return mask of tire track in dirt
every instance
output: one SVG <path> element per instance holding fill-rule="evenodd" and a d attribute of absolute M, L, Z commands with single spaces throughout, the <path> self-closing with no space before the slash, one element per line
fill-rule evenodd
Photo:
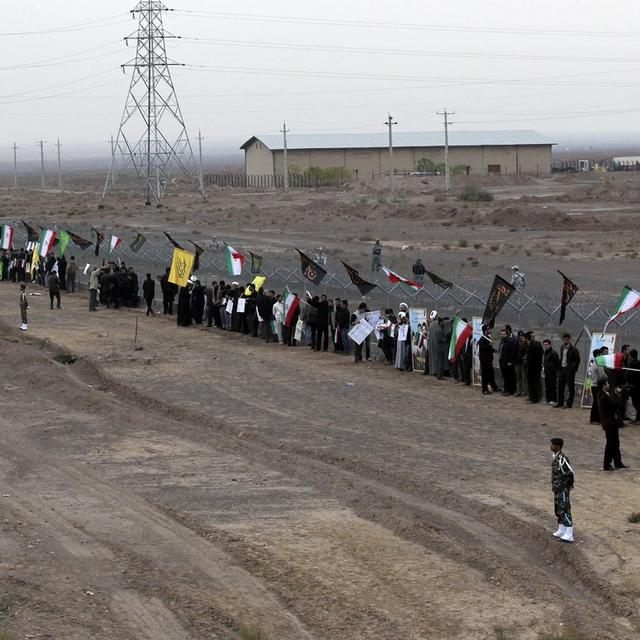
<path fill-rule="evenodd" d="M 250 457 L 265 461 L 338 496 L 364 517 L 369 517 L 395 530 L 394 516 L 417 513 L 417 527 L 399 534 L 414 540 L 421 538 L 416 529 L 434 530 L 433 521 L 451 540 L 451 544 L 442 546 L 458 560 L 477 563 L 489 572 L 502 568 L 504 580 L 515 567 L 520 572 L 514 584 L 530 580 L 535 586 L 531 593 L 538 597 L 552 599 L 560 592 L 563 597 L 575 601 L 586 598 L 595 611 L 592 616 L 576 603 L 571 617 L 584 615 L 595 628 L 597 616 L 611 617 L 607 602 L 610 595 L 594 576 L 579 570 L 575 585 L 565 578 L 564 574 L 573 575 L 582 563 L 579 552 L 575 547 L 570 558 L 555 541 L 528 535 L 528 525 L 519 523 L 510 535 L 516 535 L 515 539 L 504 540 L 504 533 L 495 528 L 496 516 L 505 517 L 504 512 L 462 500 L 435 486 L 426 488 L 415 482 L 411 493 L 398 489 L 414 481 L 406 478 L 394 479 L 385 469 L 384 480 L 361 460 L 331 457 L 330 452 L 317 452 L 292 444 L 285 444 L 272 437 L 251 431 L 237 441 L 237 419 L 247 420 L 240 412 L 226 412 L 225 424 L 208 411 L 199 412 L 158 402 L 144 392 L 126 388 L 89 362 L 85 362 L 82 369 L 85 385 L 88 374 L 108 392 L 116 392 L 123 406 L 132 403 L 181 422 L 190 422 L 193 427 L 181 432 L 181 436 L 200 440 L 210 436 L 210 426 L 231 436 L 230 442 Z M 231 406 L 251 406 L 273 415 L 276 421 L 283 419 L 283 411 L 254 402 L 248 394 L 230 394 Z M 550 550 L 556 567 L 549 570 L 539 558 Z M 521 550 L 523 531 L 525 541 L 537 551 L 532 555 Z M 548 593 L 544 592 L 545 580 L 551 580 L 555 587 Z M 364 495 L 367 499 L 367 507 L 358 506 Z M 425 541 L 427 547 L 438 542 L 431 539 Z M 508 529 L 518 522 L 508 521 Z M 388 501 L 394 503 L 389 510 Z M 205 433 L 198 426 L 208 429 Z M 348 492 L 343 488 L 350 485 Z"/>

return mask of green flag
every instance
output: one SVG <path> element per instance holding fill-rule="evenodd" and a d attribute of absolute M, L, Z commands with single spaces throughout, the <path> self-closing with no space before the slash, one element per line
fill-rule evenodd
<path fill-rule="evenodd" d="M 59 252 L 61 256 L 64 256 L 66 249 L 68 245 L 71 240 L 71 235 L 67 231 L 61 230 L 58 237 L 59 247 Z"/>

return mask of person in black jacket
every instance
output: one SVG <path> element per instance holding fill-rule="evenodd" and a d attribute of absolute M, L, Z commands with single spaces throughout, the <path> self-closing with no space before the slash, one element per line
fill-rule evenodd
<path fill-rule="evenodd" d="M 543 360 L 545 383 L 545 400 L 549 405 L 554 406 L 557 402 L 557 378 L 560 361 L 558 353 L 553 349 L 551 340 L 546 339 L 542 342 L 544 353 Z"/>
<path fill-rule="evenodd" d="M 191 295 L 191 314 L 194 323 L 199 325 L 203 324 L 205 297 L 204 288 L 197 278 L 193 284 Z"/>
<path fill-rule="evenodd" d="M 539 341 L 535 340 L 535 335 L 533 331 L 529 331 L 524 334 L 528 345 L 527 358 L 528 365 L 527 370 L 528 382 L 528 403 L 539 403 L 542 397 L 541 378 L 544 354 L 543 346 Z"/>
<path fill-rule="evenodd" d="M 493 361 L 495 351 L 491 339 L 491 331 L 488 325 L 483 325 L 482 330 L 482 335 L 478 343 L 479 358 L 480 362 L 482 385 L 482 394 L 490 394 L 489 387 L 495 392 L 500 391 L 495 381 L 495 375 Z"/>
<path fill-rule="evenodd" d="M 150 273 L 147 272 L 145 281 L 143 283 L 143 296 L 147 306 L 146 316 L 155 315 L 152 306 L 155 295 L 155 283 L 152 278 Z"/>
<path fill-rule="evenodd" d="M 173 307 L 175 298 L 178 293 L 179 286 L 169 281 L 170 267 L 167 267 L 164 274 L 160 278 L 160 285 L 163 298 L 163 315 L 173 315 Z"/>
<path fill-rule="evenodd" d="M 347 300 L 338 300 L 336 304 L 335 321 L 338 338 L 335 350 L 346 355 L 350 353 L 350 347 L 348 335 L 350 328 L 351 313 L 349 309 Z"/>
<path fill-rule="evenodd" d="M 622 463 L 619 438 L 619 427 L 622 421 L 621 405 L 618 399 L 610 394 L 610 386 L 608 380 L 603 380 L 598 385 L 597 399 L 601 425 L 605 433 L 606 441 L 603 462 L 603 468 L 606 472 L 615 470 L 611 465 L 612 462 L 616 469 L 628 468 Z"/>
<path fill-rule="evenodd" d="M 629 351 L 629 358 L 628 367 L 634 371 L 627 371 L 627 381 L 630 387 L 630 395 L 632 404 L 635 410 L 635 417 L 633 423 L 637 425 L 640 421 L 640 362 L 638 358 L 638 352 L 635 348 Z"/>
<path fill-rule="evenodd" d="M 563 343 L 560 348 L 560 367 L 558 379 L 558 408 L 566 407 L 571 409 L 575 396 L 575 376 L 580 364 L 580 353 L 571 343 L 571 338 L 570 334 L 566 333 L 562 337 Z M 568 394 L 565 405 L 565 390 L 568 386 Z"/>
<path fill-rule="evenodd" d="M 316 337 L 316 341 L 315 345 L 316 351 L 320 351 L 322 345 L 322 350 L 326 352 L 328 349 L 329 314 L 329 304 L 326 295 L 321 295 L 317 308 L 318 312 L 317 316 Z"/>
<path fill-rule="evenodd" d="M 508 396 L 516 394 L 517 385 L 516 368 L 515 368 L 517 352 L 517 341 L 513 333 L 510 325 L 505 325 L 500 333 L 501 337 L 498 350 L 499 354 L 499 364 L 503 379 L 504 390 L 503 395 Z"/>

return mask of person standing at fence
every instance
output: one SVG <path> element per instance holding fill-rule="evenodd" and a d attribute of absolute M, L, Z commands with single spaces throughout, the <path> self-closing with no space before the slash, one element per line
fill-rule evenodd
<path fill-rule="evenodd" d="M 527 357 L 528 345 L 523 331 L 518 331 L 516 346 L 516 368 L 516 397 L 525 396 L 528 394 L 528 387 L 527 382 L 528 378 L 527 369 Z"/>
<path fill-rule="evenodd" d="M 516 366 L 517 350 L 517 341 L 513 333 L 510 325 L 505 325 L 500 333 L 501 337 L 498 350 L 499 354 L 499 365 L 503 379 L 503 395 L 510 396 L 516 394 L 517 384 Z"/>
<path fill-rule="evenodd" d="M 75 261 L 75 256 L 72 256 L 67 266 L 66 273 L 66 289 L 68 293 L 75 293 L 76 278 L 77 272 L 77 264 Z"/>
<path fill-rule="evenodd" d="M 426 272 L 425 266 L 420 258 L 417 258 L 416 261 L 412 267 L 412 271 L 416 281 L 420 283 L 424 282 L 424 276 Z"/>
<path fill-rule="evenodd" d="M 281 294 L 277 294 L 275 297 L 275 302 L 272 311 L 273 315 L 273 319 L 275 326 L 275 330 L 279 344 L 283 345 L 283 322 L 284 306 Z"/>
<path fill-rule="evenodd" d="M 191 326 L 192 322 L 191 303 L 191 298 L 190 294 L 191 282 L 185 287 L 180 287 L 178 293 L 177 316 L 177 325 L 186 327 Z"/>
<path fill-rule="evenodd" d="M 527 355 L 528 361 L 527 365 L 528 403 L 539 403 L 542 398 L 541 380 L 544 354 L 544 350 L 541 343 L 535 339 L 535 335 L 533 331 L 529 331 L 524 334 L 528 347 Z"/>
<path fill-rule="evenodd" d="M 482 335 L 478 342 L 478 349 L 481 373 L 482 387 L 482 393 L 487 394 L 491 393 L 490 389 L 495 392 L 501 391 L 496 383 L 493 362 L 495 350 L 491 338 L 491 331 L 488 325 L 482 325 Z"/>
<path fill-rule="evenodd" d="M 316 351 L 320 351 L 322 346 L 322 351 L 328 351 L 329 329 L 329 317 L 330 313 L 329 308 L 329 303 L 326 295 L 322 294 L 319 299 L 317 310 L 318 309 L 316 335 Z"/>
<path fill-rule="evenodd" d="M 545 339 L 543 342 L 544 355 L 543 360 L 545 383 L 545 400 L 549 406 L 554 406 L 557 402 L 557 381 L 558 371 L 560 364 L 560 360 L 557 352 L 553 349 L 552 344 L 550 339 Z"/>
<path fill-rule="evenodd" d="M 28 321 L 27 312 L 29 307 L 28 302 L 25 284 L 20 284 L 20 299 L 19 303 L 21 316 L 21 321 L 20 330 L 27 331 L 28 327 Z"/>
<path fill-rule="evenodd" d="M 152 278 L 150 273 L 147 273 L 145 281 L 143 283 L 143 296 L 147 306 L 146 312 L 146 316 L 155 315 L 152 307 L 155 296 L 155 283 Z"/>
<path fill-rule="evenodd" d="M 371 272 L 378 272 L 381 267 L 381 261 L 382 247 L 379 239 L 376 239 L 374 244 L 372 248 L 372 261 Z"/>
<path fill-rule="evenodd" d="M 403 311 L 398 313 L 398 323 L 395 327 L 395 336 L 396 348 L 394 368 L 403 371 L 410 371 L 412 368 L 412 357 L 411 353 L 412 341 L 412 334 L 407 313 Z"/>
<path fill-rule="evenodd" d="M 336 342 L 336 350 L 347 356 L 350 352 L 350 340 L 348 336 L 350 328 L 350 322 L 351 314 L 348 305 L 348 300 L 337 300 L 336 305 L 336 312 L 335 317 L 336 327 L 336 331 L 338 339 Z"/>
<path fill-rule="evenodd" d="M 560 367 L 558 379 L 558 401 L 557 408 L 571 408 L 575 397 L 575 379 L 576 373 L 580 364 L 580 352 L 572 345 L 570 334 L 565 333 L 562 338 L 563 342 L 560 348 Z M 565 402 L 565 390 L 568 386 L 568 395 Z"/>
<path fill-rule="evenodd" d="M 630 387 L 630 395 L 632 404 L 635 410 L 634 424 L 640 423 L 640 362 L 638 358 L 638 351 L 635 349 L 631 349 L 629 353 L 629 359 L 628 366 L 629 368 L 627 380 Z"/>
<path fill-rule="evenodd" d="M 362 353 L 363 349 L 363 345 L 366 349 L 366 359 L 370 361 L 370 349 L 368 335 L 364 341 L 358 344 L 354 341 L 354 354 L 355 362 L 358 363 L 363 361 Z M 368 310 L 367 309 L 366 303 L 362 302 L 358 306 L 357 310 L 351 315 L 350 322 L 351 327 L 354 327 L 361 322 L 366 322 L 365 316 Z M 347 341 L 351 339 L 347 337 Z"/>
<path fill-rule="evenodd" d="M 175 284 L 169 281 L 170 267 L 167 267 L 164 274 L 161 276 L 160 281 L 161 292 L 163 297 L 163 315 L 173 315 L 173 307 L 175 298 L 178 292 L 178 286 Z"/>

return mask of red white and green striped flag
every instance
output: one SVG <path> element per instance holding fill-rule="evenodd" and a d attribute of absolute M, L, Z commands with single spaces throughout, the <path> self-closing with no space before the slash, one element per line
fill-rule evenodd
<path fill-rule="evenodd" d="M 624 354 L 621 352 L 617 352 L 612 354 L 606 355 L 597 356 L 595 359 L 595 363 L 599 366 L 605 367 L 611 369 L 623 369 L 623 364 Z"/>
<path fill-rule="evenodd" d="M 14 230 L 11 226 L 7 225 L 0 225 L 0 249 L 9 250 L 12 248 L 14 234 Z"/>
<path fill-rule="evenodd" d="M 640 307 L 640 292 L 632 289 L 628 286 L 625 286 L 617 302 L 616 310 L 606 323 L 603 330 L 603 334 L 611 322 L 612 322 L 624 314 L 636 308 Z"/>
<path fill-rule="evenodd" d="M 39 256 L 45 258 L 53 247 L 58 235 L 56 231 L 50 229 L 42 230 L 39 236 Z"/>
<path fill-rule="evenodd" d="M 284 326 L 291 326 L 292 321 L 296 311 L 299 307 L 300 301 L 298 297 L 289 291 L 288 287 L 285 287 L 282 297 L 284 308 Z"/>
<path fill-rule="evenodd" d="M 452 363 L 456 361 L 468 338 L 473 334 L 473 330 L 471 326 L 455 315 L 452 321 L 452 331 L 449 349 L 449 359 Z"/>
<path fill-rule="evenodd" d="M 245 262 L 246 258 L 232 247 L 225 243 L 225 251 L 228 274 L 230 276 L 238 276 L 242 274 L 242 268 Z"/>
<path fill-rule="evenodd" d="M 407 285 L 415 290 L 420 290 L 424 284 L 410 280 L 403 277 L 384 266 L 381 266 L 382 269 L 387 276 L 393 285 L 399 283 Z"/>
<path fill-rule="evenodd" d="M 121 244 L 122 240 L 116 236 L 115 235 L 111 235 L 110 244 L 110 248 L 109 253 L 111 253 Z"/>

